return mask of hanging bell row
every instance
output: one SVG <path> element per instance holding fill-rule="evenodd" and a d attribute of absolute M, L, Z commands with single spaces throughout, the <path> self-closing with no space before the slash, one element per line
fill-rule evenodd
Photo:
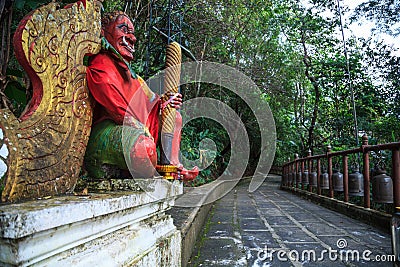
<path fill-rule="evenodd" d="M 385 170 L 379 169 L 372 172 L 373 176 L 371 180 L 373 201 L 377 203 L 393 203 L 393 182 L 391 177 L 387 175 Z M 284 175 L 283 180 L 284 184 L 294 184 L 295 182 L 300 183 L 305 186 L 308 185 L 313 187 L 317 187 L 317 181 L 318 177 L 317 172 L 313 171 L 309 173 L 308 169 L 306 169 L 302 172 L 291 172 Z M 359 168 L 355 168 L 352 173 L 349 174 L 348 179 L 348 190 L 349 196 L 364 196 L 364 176 L 359 172 Z M 344 192 L 344 187 L 343 174 L 338 169 L 334 169 L 332 176 L 332 184 L 334 192 Z M 329 176 L 325 168 L 320 175 L 320 189 L 329 189 Z"/>
<path fill-rule="evenodd" d="M 359 171 L 357 168 L 353 173 L 349 174 L 349 195 L 352 196 L 363 196 L 364 194 L 364 185 L 363 176 Z M 332 182 L 333 190 L 337 192 L 343 192 L 344 190 L 343 175 L 339 170 L 334 170 L 332 176 Z M 323 189 L 329 189 L 329 176 L 326 170 L 322 170 L 324 171 L 320 174 L 320 188 Z"/>

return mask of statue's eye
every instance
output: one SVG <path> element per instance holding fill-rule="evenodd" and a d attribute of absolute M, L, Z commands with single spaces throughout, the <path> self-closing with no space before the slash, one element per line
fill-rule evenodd
<path fill-rule="evenodd" d="M 119 27 L 121 31 L 122 30 L 126 35 L 127 31 L 127 27 L 124 25 L 122 25 Z"/>
<path fill-rule="evenodd" d="M 125 34 L 129 34 L 127 33 L 132 34 L 133 34 L 133 30 L 130 30 L 126 24 L 120 24 L 122 25 L 118 25 L 118 28 Z"/>

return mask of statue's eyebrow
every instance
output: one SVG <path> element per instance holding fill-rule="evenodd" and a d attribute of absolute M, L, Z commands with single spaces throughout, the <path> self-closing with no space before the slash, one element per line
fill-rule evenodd
<path fill-rule="evenodd" d="M 123 26 L 128 27 L 128 26 L 125 22 L 123 23 L 122 23 L 116 26 L 119 28 L 122 28 Z"/>
<path fill-rule="evenodd" d="M 120 24 L 116 27 L 120 28 L 124 27 L 124 26 L 128 28 L 129 30 L 129 27 L 127 23 L 124 22 Z"/>

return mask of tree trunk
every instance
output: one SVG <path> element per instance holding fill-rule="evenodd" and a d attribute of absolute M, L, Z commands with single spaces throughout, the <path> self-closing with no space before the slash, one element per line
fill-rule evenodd
<path fill-rule="evenodd" d="M 319 110 L 319 105 L 321 94 L 319 86 L 318 86 L 316 77 L 311 74 L 310 71 L 312 68 L 311 61 L 308 55 L 308 53 L 305 40 L 304 32 L 302 32 L 301 41 L 303 48 L 304 55 L 303 57 L 303 61 L 305 65 L 305 74 L 306 76 L 310 81 L 313 87 L 315 96 L 315 100 L 313 110 L 311 121 L 310 125 L 308 129 L 308 138 L 307 143 L 308 147 L 312 152 L 314 149 L 314 142 L 313 144 L 315 126 L 317 121 Z"/>

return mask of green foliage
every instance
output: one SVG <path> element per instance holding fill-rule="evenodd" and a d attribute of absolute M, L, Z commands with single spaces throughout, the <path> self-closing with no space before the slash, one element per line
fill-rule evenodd
<path fill-rule="evenodd" d="M 104 12 L 110 12 L 118 10 L 124 10 L 125 5 L 125 1 L 121 0 L 106 0 L 101 4 L 103 4 L 103 8 Z"/>
<path fill-rule="evenodd" d="M 14 9 L 22 11 L 28 9 L 32 10 L 37 8 L 42 5 L 45 4 L 45 1 L 39 0 L 15 0 L 14 5 Z"/>
<path fill-rule="evenodd" d="M 186 124 L 183 129 L 181 143 L 182 162 L 185 167 L 191 168 L 191 161 L 197 160 L 200 164 L 198 167 L 202 169 L 198 177 L 192 182 L 190 182 L 186 185 L 197 186 L 212 181 L 225 170 L 226 165 L 225 163 L 229 161 L 230 155 L 226 150 L 226 147 L 229 146 L 229 139 L 225 130 L 219 124 L 214 121 L 206 119 L 195 119 Z M 206 139 L 209 139 L 216 143 L 216 151 L 212 151 L 211 147 L 201 150 L 200 143 Z"/>
<path fill-rule="evenodd" d="M 24 74 L 18 70 L 10 70 L 9 68 L 7 78 L 8 81 L 4 91 L 5 96 L 7 97 L 10 102 L 10 108 L 18 118 L 21 115 L 27 104 L 27 99 L 26 90 L 23 85 L 24 83 L 23 78 Z"/>

